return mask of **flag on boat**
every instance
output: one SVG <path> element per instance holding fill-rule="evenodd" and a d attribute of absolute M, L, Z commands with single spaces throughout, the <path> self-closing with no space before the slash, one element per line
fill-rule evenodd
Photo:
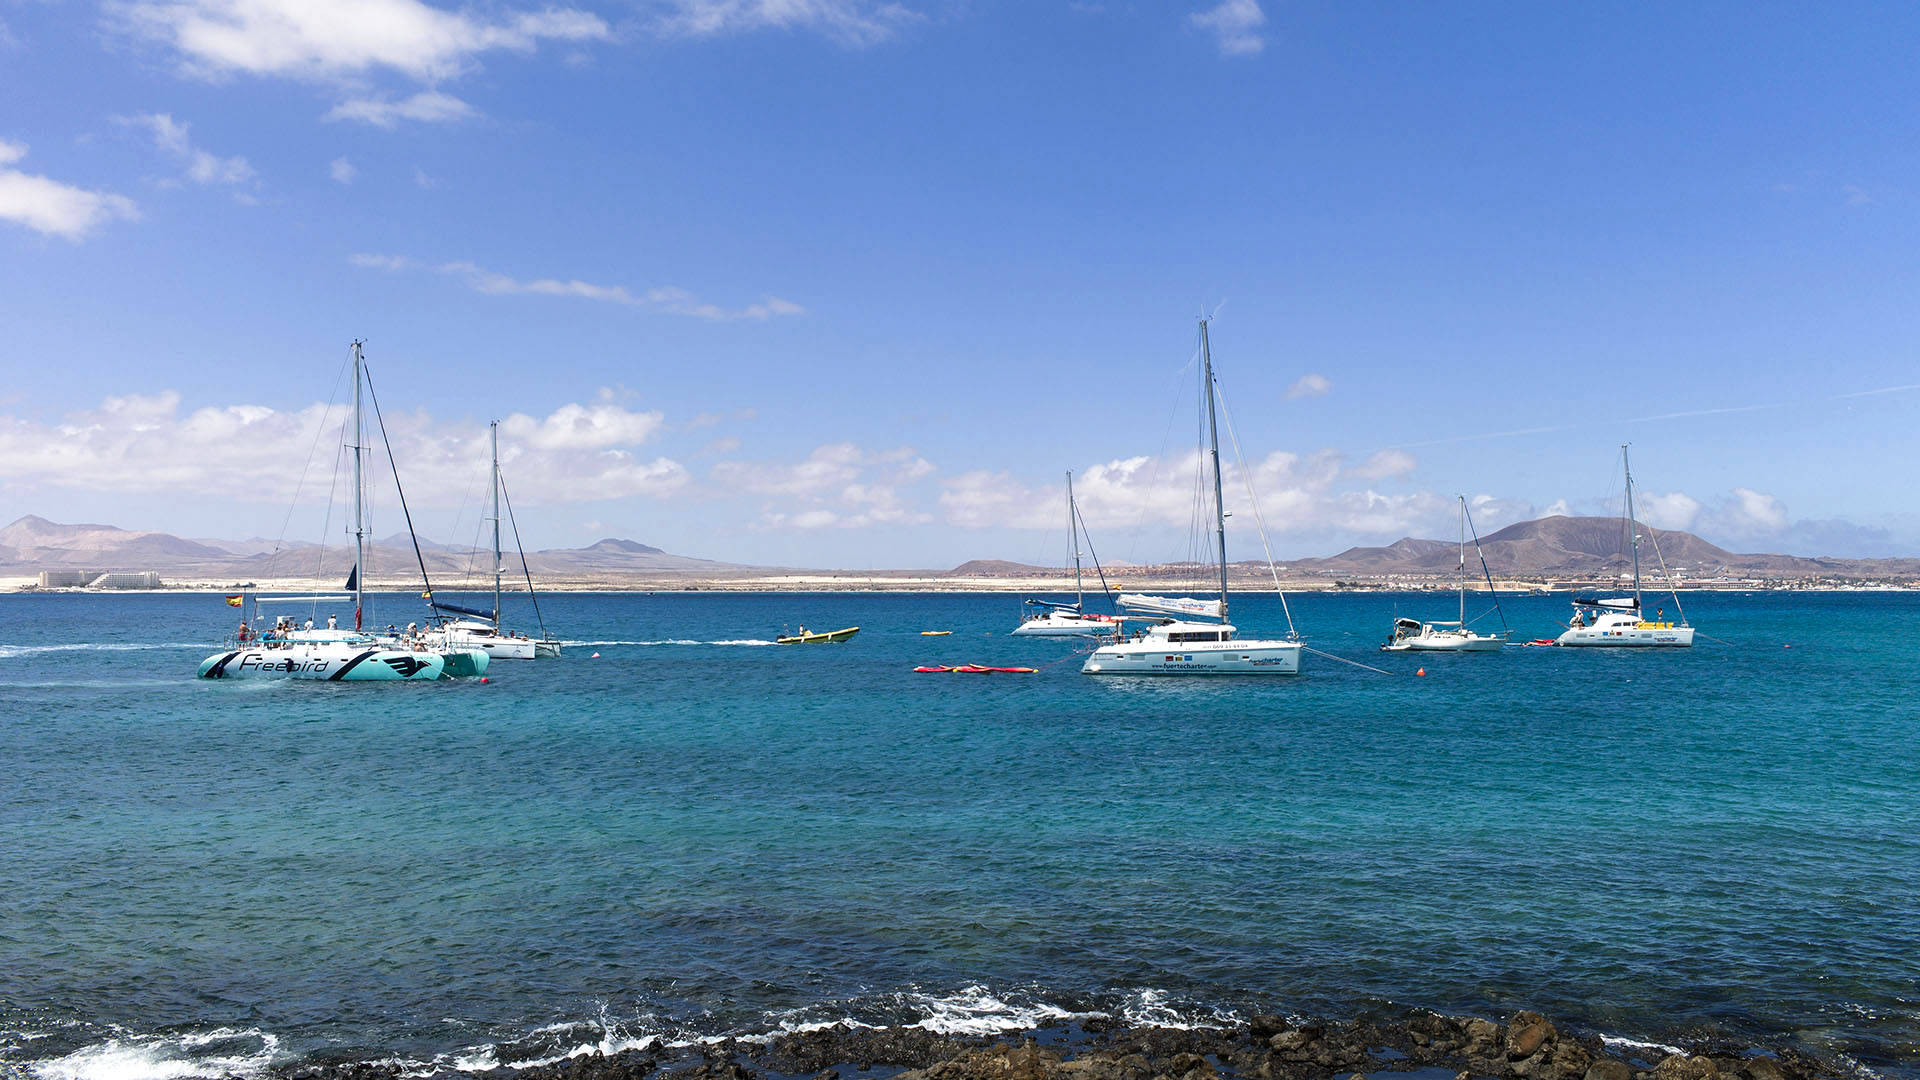
<path fill-rule="evenodd" d="M 224 598 L 228 606 L 237 608 L 243 606 L 244 598 L 244 594 L 238 595 L 228 595 Z"/>

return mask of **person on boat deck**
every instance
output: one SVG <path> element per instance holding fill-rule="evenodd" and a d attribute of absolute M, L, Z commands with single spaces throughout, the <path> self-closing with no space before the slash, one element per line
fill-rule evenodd
<path fill-rule="evenodd" d="M 308 618 L 305 623 L 304 629 L 311 631 L 314 627 L 314 623 L 312 619 Z"/>
<path fill-rule="evenodd" d="M 330 630 L 337 629 L 337 616 L 330 614 L 327 618 L 327 628 Z"/>
<path fill-rule="evenodd" d="M 242 642 L 248 641 L 250 637 L 250 629 L 248 623 L 243 619 L 240 623 L 237 632 L 237 639 Z"/>
<path fill-rule="evenodd" d="M 808 632 L 806 628 L 803 625 L 799 627 L 799 636 L 806 636 Z"/>

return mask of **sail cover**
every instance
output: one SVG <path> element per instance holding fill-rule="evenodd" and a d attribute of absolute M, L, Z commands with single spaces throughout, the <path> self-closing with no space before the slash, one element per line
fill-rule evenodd
<path fill-rule="evenodd" d="M 1588 607 L 1602 607 L 1627 610 L 1633 610 L 1638 608 L 1638 601 L 1633 597 L 1602 598 L 1593 592 L 1581 592 L 1574 595 L 1573 604 Z"/>
<path fill-rule="evenodd" d="M 470 608 L 443 601 L 433 601 L 433 606 L 441 610 L 447 610 L 484 619 L 490 623 L 493 617 L 491 610 L 482 610 Z"/>
<path fill-rule="evenodd" d="M 1081 608 L 1080 603 L 1071 603 L 1059 602 L 1029 598 L 1023 601 L 1027 605 L 1055 610 L 1079 612 Z"/>
<path fill-rule="evenodd" d="M 1130 609 L 1170 615 L 1212 618 L 1217 619 L 1221 617 L 1219 600 L 1204 600 L 1186 597 L 1161 597 L 1136 594 L 1122 594 L 1119 598 L 1119 604 Z"/>

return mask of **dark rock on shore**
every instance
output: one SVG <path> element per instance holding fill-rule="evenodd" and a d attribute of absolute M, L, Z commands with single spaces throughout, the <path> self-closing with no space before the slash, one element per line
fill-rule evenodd
<path fill-rule="evenodd" d="M 1040 1032 L 1009 1032 L 993 1038 L 945 1036 L 919 1029 L 836 1026 L 748 1041 L 731 1040 L 689 1048 L 650 1047 L 609 1056 L 591 1055 L 517 1071 L 513 1080 L 848 1080 L 991 1080 L 1369 1080 L 1381 1073 L 1423 1072 L 1422 1080 L 1451 1075 L 1456 1080 L 1842 1080 L 1843 1072 L 1788 1049 L 1704 1047 L 1651 1062 L 1614 1055 L 1597 1037 L 1564 1032 L 1538 1012 L 1522 1011 L 1505 1022 L 1418 1012 L 1397 1021 L 1358 1020 L 1343 1024 L 1303 1024 L 1273 1015 L 1256 1015 L 1245 1027 L 1213 1029 L 1134 1028 L 1104 1020 Z M 282 1080 L 399 1080 L 403 1066 L 310 1063 L 281 1071 Z"/>

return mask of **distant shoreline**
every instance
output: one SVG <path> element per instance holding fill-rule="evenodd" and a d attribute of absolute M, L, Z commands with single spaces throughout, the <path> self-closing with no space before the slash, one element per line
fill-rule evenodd
<path fill-rule="evenodd" d="M 912 594 L 1061 595 L 1075 592 L 1071 581 L 988 579 L 806 575 L 794 577 L 623 581 L 565 581 L 538 584 L 537 593 L 624 595 L 711 593 L 750 594 Z M 41 588 L 32 579 L 0 579 L 0 595 L 93 596 L 163 595 L 229 595 L 242 591 L 256 596 L 284 593 L 345 595 L 338 582 L 307 580 L 273 582 L 266 585 L 196 581 L 139 589 Z M 1724 584 L 1688 583 L 1677 588 L 1683 594 L 1775 592 L 1829 593 L 1834 592 L 1900 593 L 1920 591 L 1920 583 L 1851 584 L 1831 583 L 1744 582 Z M 1454 593 L 1452 586 L 1282 579 L 1282 589 L 1291 594 L 1381 594 L 1430 595 Z M 1620 585 L 1594 583 L 1499 585 L 1498 596 L 1564 596 L 1578 590 L 1621 591 Z M 1218 590 L 1191 581 L 1140 580 L 1113 587 L 1113 591 L 1212 595 Z M 382 595 L 417 595 L 421 590 L 416 583 L 374 582 L 366 591 Z M 436 585 L 436 594 L 470 596 L 492 592 L 486 585 Z M 1236 596 L 1273 595 L 1270 581 L 1263 587 L 1248 583 L 1234 590 Z M 1665 595 L 1668 587 L 1643 587 L 1643 593 Z M 505 590 L 507 596 L 526 596 L 523 588 Z M 1486 588 L 1468 588 L 1469 595 L 1486 596 Z M 1100 592 L 1089 590 L 1089 600 L 1100 598 Z"/>

